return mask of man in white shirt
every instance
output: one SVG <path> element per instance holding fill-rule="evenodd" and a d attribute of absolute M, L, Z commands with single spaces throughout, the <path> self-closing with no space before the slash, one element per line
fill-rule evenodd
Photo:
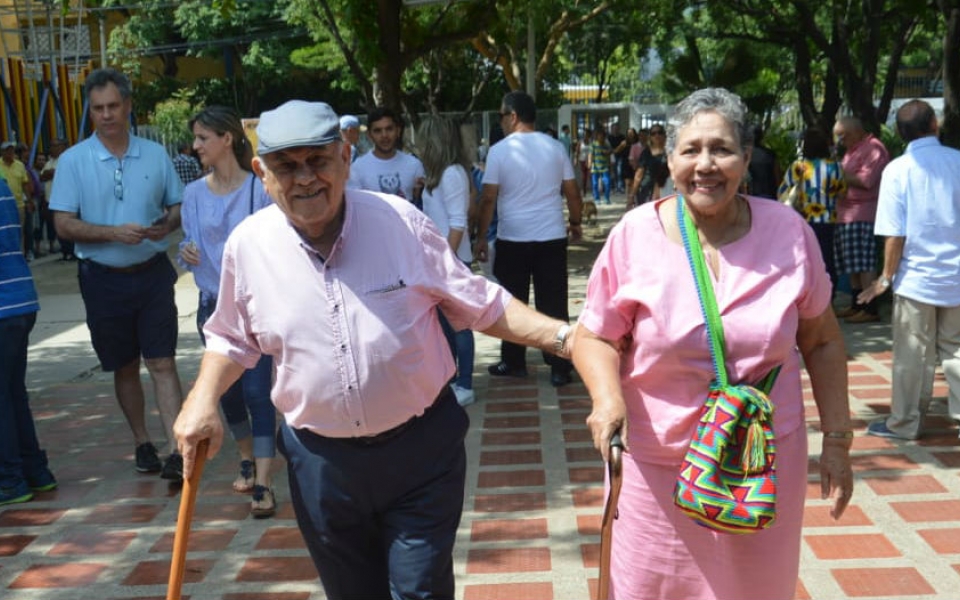
<path fill-rule="evenodd" d="M 859 297 L 860 302 L 868 302 L 892 288 L 894 295 L 892 327 L 893 345 L 891 416 L 869 424 L 868 433 L 875 436 L 916 440 L 922 433 L 922 421 L 931 400 L 935 366 L 939 357 L 949 388 L 949 415 L 960 423 L 960 277 L 960 151 L 941 145 L 937 138 L 938 122 L 932 107 L 922 100 L 912 100 L 897 110 L 897 132 L 908 144 L 903 155 L 889 163 L 882 174 L 874 234 L 885 237 L 883 273 Z"/>
<path fill-rule="evenodd" d="M 528 303 L 531 279 L 533 283 L 537 310 L 561 320 L 568 319 L 567 256 L 567 227 L 564 221 L 562 197 L 566 198 L 569 215 L 569 231 L 574 242 L 581 237 L 581 217 L 582 199 L 571 163 L 560 141 L 535 130 L 536 108 L 533 98 L 522 92 L 510 92 L 503 98 L 500 114 L 501 127 L 507 136 L 492 147 L 488 154 L 483 180 L 476 256 L 482 263 L 488 260 L 487 233 L 495 207 L 498 215 L 497 246 L 494 276 L 511 294 L 523 302 Z M 527 375 L 524 346 L 509 342 L 501 342 L 501 362 L 488 366 L 490 375 L 522 377 Z M 551 367 L 551 384 L 558 387 L 571 382 L 572 364 L 567 360 L 544 353 L 544 359 Z"/>
<path fill-rule="evenodd" d="M 373 144 L 372 150 L 361 156 L 352 164 L 348 184 L 348 188 L 387 193 L 401 197 L 411 202 L 419 208 L 422 207 L 421 195 L 425 173 L 423 166 L 419 159 L 398 149 L 398 143 L 402 135 L 402 120 L 396 112 L 387 107 L 377 107 L 368 116 L 368 134 Z"/>

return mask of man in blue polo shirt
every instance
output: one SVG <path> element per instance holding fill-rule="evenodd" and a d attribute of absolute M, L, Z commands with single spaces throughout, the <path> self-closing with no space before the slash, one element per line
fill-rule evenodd
<path fill-rule="evenodd" d="M 136 469 L 141 472 L 160 472 L 163 479 L 178 480 L 182 478 L 182 458 L 177 453 L 172 428 L 182 402 L 181 386 L 175 363 L 178 321 L 173 289 L 178 276 L 166 254 L 169 234 L 179 228 L 182 184 L 163 146 L 130 134 L 128 128 L 132 107 L 130 79 L 114 69 L 97 69 L 86 78 L 85 92 L 96 133 L 63 153 L 57 166 L 50 203 L 59 237 L 74 241 L 79 262 L 79 281 L 93 345 L 104 371 L 113 372 L 116 396 L 136 440 Z M 145 424 L 144 394 L 140 378 L 141 355 L 151 376 L 170 455 L 162 465 Z"/>

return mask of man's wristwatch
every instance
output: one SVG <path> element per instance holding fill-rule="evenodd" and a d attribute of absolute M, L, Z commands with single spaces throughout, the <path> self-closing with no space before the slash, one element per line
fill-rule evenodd
<path fill-rule="evenodd" d="M 563 324 L 557 331 L 554 342 L 554 352 L 559 355 L 563 353 L 565 349 L 567 339 L 571 330 L 571 326 L 568 324 Z"/>
<path fill-rule="evenodd" d="M 890 278 L 885 276 L 881 276 L 879 279 L 879 283 L 881 287 L 885 290 L 889 288 L 891 285 L 891 280 Z"/>

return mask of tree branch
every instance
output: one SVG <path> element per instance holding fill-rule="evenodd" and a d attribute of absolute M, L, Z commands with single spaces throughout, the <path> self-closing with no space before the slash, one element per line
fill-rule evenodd
<path fill-rule="evenodd" d="M 351 72 L 360 86 L 367 103 L 373 103 L 373 84 L 360 64 L 353 49 L 347 44 L 342 35 L 328 1 L 324 0 L 318 0 L 316 4 L 318 10 L 316 17 L 326 24 L 335 42 L 339 48 Z"/>

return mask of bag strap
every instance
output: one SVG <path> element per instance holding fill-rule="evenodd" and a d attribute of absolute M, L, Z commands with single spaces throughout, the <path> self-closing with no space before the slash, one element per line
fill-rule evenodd
<path fill-rule="evenodd" d="M 249 208 L 249 213 L 251 216 L 254 212 L 254 197 L 255 179 L 255 175 L 251 173 L 250 178 Z"/>
<path fill-rule="evenodd" d="M 682 194 L 676 196 L 677 206 L 677 218 L 685 251 L 694 276 L 701 310 L 704 317 L 717 386 L 724 387 L 729 383 L 725 366 L 724 347 L 724 334 L 723 327 L 698 234 L 692 219 L 685 208 L 685 200 Z"/>
<path fill-rule="evenodd" d="M 694 276 L 699 300 L 706 328 L 715 375 L 715 386 L 722 388 L 729 385 L 728 375 L 725 366 L 724 346 L 725 342 L 723 326 L 702 248 L 694 223 L 685 206 L 685 200 L 682 194 L 676 196 L 677 206 L 677 218 L 685 251 Z M 754 386 L 767 394 L 771 391 L 781 369 L 781 364 L 772 369 Z"/>

